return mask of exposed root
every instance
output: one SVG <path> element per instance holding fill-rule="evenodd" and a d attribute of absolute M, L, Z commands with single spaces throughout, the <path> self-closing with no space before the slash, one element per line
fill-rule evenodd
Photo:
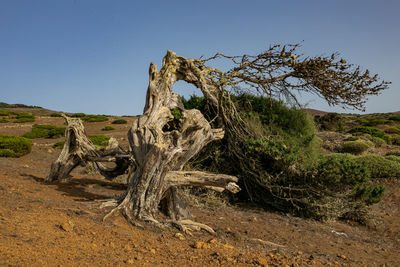
<path fill-rule="evenodd" d="M 102 209 L 108 207 L 117 207 L 119 203 L 119 198 L 111 198 L 113 199 L 98 200 L 98 201 L 103 203 L 100 205 L 100 209 Z"/>
<path fill-rule="evenodd" d="M 112 217 L 115 213 L 120 211 L 121 207 L 119 206 L 113 209 L 103 217 L 103 222 L 110 217 Z"/>
<path fill-rule="evenodd" d="M 211 234 L 215 234 L 215 231 L 210 227 L 204 224 L 198 223 L 191 220 L 184 219 L 186 220 L 170 221 L 171 225 L 179 229 L 179 230 L 184 232 L 185 234 L 192 235 L 191 232 L 193 231 L 197 231 L 204 230 L 210 233 Z"/>

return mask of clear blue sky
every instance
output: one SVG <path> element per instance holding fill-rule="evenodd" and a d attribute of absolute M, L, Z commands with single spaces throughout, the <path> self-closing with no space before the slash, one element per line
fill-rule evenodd
<path fill-rule="evenodd" d="M 152 61 L 159 65 L 168 48 L 185 57 L 211 56 L 217 52 L 233 55 L 250 54 L 264 51 L 270 44 L 303 42 L 302 52 L 308 55 L 328 54 L 337 51 L 350 62 L 369 69 L 393 84 L 379 96 L 371 97 L 367 104 L 367 113 L 400 111 L 400 0 L 377 1 L 361 0 L 310 1 L 225 0 L 177 1 L 71 0 L 0 0 L 0 102 L 29 104 L 66 112 L 82 112 L 95 114 L 128 115 L 142 114 L 148 81 L 148 65 Z M 311 108 L 335 111 L 344 111 L 340 108 L 329 109 L 327 105 L 317 97 L 305 96 L 300 100 Z M 195 89 L 187 87 L 186 94 L 191 95 Z"/>

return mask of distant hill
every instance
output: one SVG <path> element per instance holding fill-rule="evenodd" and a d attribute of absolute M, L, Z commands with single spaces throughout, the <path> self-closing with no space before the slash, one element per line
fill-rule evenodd
<path fill-rule="evenodd" d="M 34 106 L 22 104 L 9 104 L 4 102 L 0 102 L 0 108 L 43 108 L 39 106 Z"/>

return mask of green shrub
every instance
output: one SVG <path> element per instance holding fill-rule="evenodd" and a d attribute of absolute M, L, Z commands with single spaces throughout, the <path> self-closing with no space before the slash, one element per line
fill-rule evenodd
<path fill-rule="evenodd" d="M 27 118 L 34 119 L 35 117 L 35 115 L 31 113 L 17 112 L 16 115 L 16 119 Z"/>
<path fill-rule="evenodd" d="M 358 155 L 364 152 L 369 149 L 369 145 L 363 142 L 359 141 L 350 141 L 343 143 L 341 149 L 344 153 L 350 153 L 356 155 Z"/>
<path fill-rule="evenodd" d="M 80 118 L 84 121 L 89 122 L 100 122 L 107 121 L 108 119 L 108 117 L 104 115 L 87 115 L 83 117 Z"/>
<path fill-rule="evenodd" d="M 123 119 L 118 119 L 116 120 L 115 120 L 111 123 L 114 124 L 127 124 L 127 121 Z"/>
<path fill-rule="evenodd" d="M 87 115 L 84 113 L 75 113 L 71 115 L 70 116 L 70 117 L 74 117 L 79 118 L 85 117 Z"/>
<path fill-rule="evenodd" d="M 389 119 L 389 120 L 396 121 L 400 121 L 400 115 L 392 115 L 394 116 L 390 116 Z"/>
<path fill-rule="evenodd" d="M 173 115 L 174 119 L 177 120 L 181 119 L 183 115 L 182 114 L 181 110 L 177 108 L 173 109 L 170 110 L 172 115 Z"/>
<path fill-rule="evenodd" d="M 0 110 L 0 116 L 6 116 L 15 115 L 15 112 L 8 110 Z"/>
<path fill-rule="evenodd" d="M 101 130 L 105 131 L 108 131 L 115 130 L 115 128 L 111 126 L 108 125 L 106 126 Z"/>
<path fill-rule="evenodd" d="M 62 149 L 65 143 L 65 141 L 58 141 L 60 142 L 56 142 L 55 145 L 54 143 L 52 147 L 58 149 Z"/>
<path fill-rule="evenodd" d="M 107 145 L 108 142 L 110 138 L 110 136 L 104 135 L 89 135 L 88 137 L 91 141 L 97 148 L 101 148 Z"/>
<path fill-rule="evenodd" d="M 9 122 L 9 120 L 2 118 L 0 119 L 0 123 L 5 123 Z"/>
<path fill-rule="evenodd" d="M 390 155 L 400 156 L 400 150 L 392 150 L 386 153 L 387 156 Z"/>
<path fill-rule="evenodd" d="M 395 135 L 394 137 L 393 135 L 391 140 L 393 145 L 397 145 L 400 146 L 400 135 Z"/>
<path fill-rule="evenodd" d="M 385 132 L 389 134 L 400 134 L 400 128 L 398 127 L 390 127 L 392 128 L 385 129 Z"/>
<path fill-rule="evenodd" d="M 371 155 L 367 155 L 359 156 L 356 160 L 360 163 L 364 164 L 369 169 L 371 174 L 371 178 L 377 179 L 380 178 L 394 178 L 392 177 L 400 178 L 400 164 L 396 162 L 379 155 L 369 154 Z"/>
<path fill-rule="evenodd" d="M 32 126 L 32 130 L 29 132 L 24 134 L 23 137 L 30 138 L 30 139 L 39 138 L 58 138 L 65 135 L 65 127 L 60 127 L 52 125 L 40 125 L 36 124 Z"/>
<path fill-rule="evenodd" d="M 343 140 L 346 141 L 356 141 L 360 138 L 357 136 L 352 136 L 348 137 L 345 139 Z"/>
<path fill-rule="evenodd" d="M 314 120 L 317 126 L 320 130 L 327 131 L 342 131 L 343 129 L 343 123 L 344 119 L 340 114 L 334 113 L 328 113 L 322 116 L 318 115 L 314 116 Z"/>
<path fill-rule="evenodd" d="M 373 126 L 385 124 L 391 123 L 393 122 L 389 121 L 386 119 L 378 117 L 369 117 L 365 118 L 360 118 L 355 120 L 360 123 L 364 126 Z"/>
<path fill-rule="evenodd" d="M 58 113 L 52 113 L 48 116 L 53 117 L 62 117 L 62 115 Z"/>
<path fill-rule="evenodd" d="M 374 144 L 376 147 L 380 147 L 384 144 L 386 143 L 385 140 L 382 139 L 378 137 L 371 137 L 370 139 Z"/>
<path fill-rule="evenodd" d="M 14 120 L 14 123 L 24 123 L 29 122 L 33 122 L 36 120 L 33 118 L 21 118 Z"/>
<path fill-rule="evenodd" d="M 385 157 L 386 159 L 397 162 L 398 163 L 400 163 L 400 152 L 398 156 L 394 155 L 389 155 Z"/>
<path fill-rule="evenodd" d="M 0 155 L 10 157 L 19 157 L 30 153 L 32 146 L 32 141 L 29 139 L 22 137 L 15 136 L 9 135 L 0 135 Z"/>
<path fill-rule="evenodd" d="M 365 126 L 358 126 L 353 128 L 348 132 L 353 133 L 364 133 L 368 134 L 372 136 L 378 137 L 388 142 L 390 141 L 390 137 L 386 135 L 385 134 L 384 132 L 376 128 Z"/>

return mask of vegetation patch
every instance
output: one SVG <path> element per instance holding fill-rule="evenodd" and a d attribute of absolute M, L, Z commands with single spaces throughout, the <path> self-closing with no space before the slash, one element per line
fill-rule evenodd
<path fill-rule="evenodd" d="M 382 178 L 400 178 L 400 164 L 394 161 L 388 159 L 382 156 L 373 154 L 368 154 L 370 155 L 365 155 L 357 157 L 357 162 L 358 162 L 365 165 L 369 170 L 371 174 L 371 178 L 375 179 Z"/>
<path fill-rule="evenodd" d="M 60 127 L 52 125 L 41 125 L 35 124 L 30 132 L 24 134 L 23 137 L 30 138 L 28 139 L 43 138 L 58 138 L 65 135 L 65 127 Z"/>
<path fill-rule="evenodd" d="M 108 131 L 115 130 L 115 128 L 109 125 L 105 126 L 102 130 L 104 131 Z"/>
<path fill-rule="evenodd" d="M 400 135 L 394 135 L 396 136 L 392 136 L 391 140 L 393 145 L 395 145 L 400 146 Z"/>
<path fill-rule="evenodd" d="M 71 115 L 70 116 L 70 117 L 74 117 L 79 118 L 85 117 L 87 115 L 84 113 L 75 113 Z"/>
<path fill-rule="evenodd" d="M 393 123 L 393 122 L 384 118 L 378 117 L 365 117 L 367 118 L 362 118 L 356 119 L 356 122 L 358 122 L 364 126 L 374 126 L 378 125 L 389 124 Z"/>
<path fill-rule="evenodd" d="M 105 115 L 87 115 L 83 117 L 80 118 L 84 121 L 89 122 L 99 122 L 108 121 L 108 117 Z"/>
<path fill-rule="evenodd" d="M 59 113 L 52 113 L 48 116 L 53 117 L 61 117 L 63 116 Z"/>
<path fill-rule="evenodd" d="M 369 145 L 363 142 L 359 141 L 348 141 L 344 143 L 343 143 L 341 148 L 342 152 L 357 155 L 361 154 L 367 150 L 369 149 Z"/>
<path fill-rule="evenodd" d="M 55 145 L 54 143 L 52 147 L 58 149 L 62 149 L 65 143 L 65 141 L 58 141 L 60 142 L 56 142 Z"/>
<path fill-rule="evenodd" d="M 334 113 L 328 113 L 324 115 L 316 115 L 314 116 L 314 120 L 317 126 L 320 130 L 329 131 L 343 131 L 343 125 L 344 119 L 340 114 Z"/>
<path fill-rule="evenodd" d="M 9 135 L 0 135 L 0 156 L 3 157 L 19 157 L 30 153 L 31 151 L 32 145 L 32 141 L 29 139 L 22 137 L 15 136 Z"/>
<path fill-rule="evenodd" d="M 358 126 L 353 128 L 348 132 L 353 133 L 364 133 L 368 134 L 372 136 L 378 137 L 388 142 L 390 141 L 390 137 L 386 135 L 385 134 L 384 132 L 376 128 L 371 127 L 367 126 Z"/>
<path fill-rule="evenodd" d="M 116 120 L 115 120 L 111 123 L 114 124 L 127 124 L 127 121 L 124 119 L 118 119 Z"/>
<path fill-rule="evenodd" d="M 108 142 L 110 138 L 110 136 L 104 135 L 89 135 L 88 137 L 91 141 L 97 148 L 101 148 L 107 145 Z"/>
<path fill-rule="evenodd" d="M 389 117 L 389 120 L 396 121 L 400 122 L 400 115 L 393 115 Z"/>
<path fill-rule="evenodd" d="M 15 115 L 15 112 L 8 110 L 0 110 L 0 116 L 6 116 Z"/>
<path fill-rule="evenodd" d="M 5 123 L 9 122 L 9 120 L 2 118 L 0 118 L 0 123 Z"/>
<path fill-rule="evenodd" d="M 31 113 L 17 112 L 15 112 L 16 116 L 16 120 L 15 118 L 14 123 L 19 123 L 34 122 L 35 120 L 35 115 Z"/>

